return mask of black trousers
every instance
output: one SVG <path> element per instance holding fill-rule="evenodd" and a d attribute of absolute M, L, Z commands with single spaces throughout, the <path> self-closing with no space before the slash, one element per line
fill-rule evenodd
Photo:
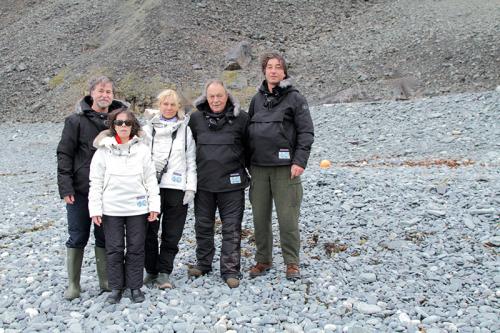
<path fill-rule="evenodd" d="M 69 237 L 66 243 L 66 247 L 71 248 L 78 248 L 83 249 L 87 244 L 90 236 L 90 232 L 92 224 L 92 221 L 89 215 L 88 206 L 88 194 L 82 195 L 84 194 L 75 193 L 75 202 L 72 204 L 66 204 Z M 103 228 L 94 224 L 93 228 L 95 240 L 95 246 L 105 248 L 105 242 Z"/>
<path fill-rule="evenodd" d="M 232 277 L 240 278 L 241 240 L 241 227 L 244 209 L 244 190 L 217 193 L 198 190 L 195 197 L 195 229 L 197 245 L 196 253 L 197 261 L 197 266 L 202 270 L 207 272 L 211 270 L 213 260 L 215 252 L 214 239 L 214 233 L 215 215 L 217 208 L 222 221 L 222 240 L 220 260 L 220 269 L 222 278 L 225 279 Z"/>
<path fill-rule="evenodd" d="M 184 191 L 171 189 L 160 189 L 161 203 L 161 214 L 156 222 L 148 223 L 147 227 L 145 249 L 146 258 L 145 261 L 145 268 L 148 273 L 153 274 L 163 273 L 172 274 L 175 257 L 179 250 L 178 245 L 182 235 L 187 215 L 188 205 L 183 205 Z M 158 254 L 158 234 L 160 223 L 161 219 L 161 241 L 160 250 Z"/>
<path fill-rule="evenodd" d="M 107 268 L 108 274 L 108 281 L 110 289 L 122 289 L 126 288 L 135 289 L 140 289 L 143 284 L 144 254 L 144 248 L 147 218 L 147 214 L 123 217 L 121 216 L 103 216 L 103 225 L 106 242 Z"/>

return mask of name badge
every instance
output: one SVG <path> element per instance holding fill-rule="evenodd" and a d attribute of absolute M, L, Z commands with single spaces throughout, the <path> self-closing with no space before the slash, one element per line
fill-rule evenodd
<path fill-rule="evenodd" d="M 237 173 L 233 173 L 235 174 L 230 174 L 230 183 L 233 184 L 241 184 L 241 178 L 239 174 Z"/>
<path fill-rule="evenodd" d="M 288 149 L 280 149 L 279 151 L 278 158 L 281 159 L 290 159 L 290 153 Z"/>
<path fill-rule="evenodd" d="M 181 183 L 182 181 L 182 174 L 177 172 L 174 172 L 171 179 L 172 179 L 173 182 L 177 183 Z"/>
<path fill-rule="evenodd" d="M 146 196 L 138 196 L 140 197 L 136 197 L 136 202 L 138 207 L 147 207 L 147 203 Z"/>

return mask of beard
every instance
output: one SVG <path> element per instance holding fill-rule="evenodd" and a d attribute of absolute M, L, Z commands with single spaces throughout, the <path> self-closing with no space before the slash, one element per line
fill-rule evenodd
<path fill-rule="evenodd" d="M 101 108 L 106 108 L 110 106 L 111 102 L 110 102 L 103 100 L 98 100 L 95 102 L 98 107 Z"/>

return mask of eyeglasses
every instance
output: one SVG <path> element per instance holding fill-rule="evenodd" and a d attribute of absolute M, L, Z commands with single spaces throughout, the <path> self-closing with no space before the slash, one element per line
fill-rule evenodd
<path fill-rule="evenodd" d="M 121 126 L 120 127 L 124 125 L 128 127 L 132 126 L 132 121 L 128 120 L 114 120 L 113 123 L 113 125 L 117 126 Z"/>

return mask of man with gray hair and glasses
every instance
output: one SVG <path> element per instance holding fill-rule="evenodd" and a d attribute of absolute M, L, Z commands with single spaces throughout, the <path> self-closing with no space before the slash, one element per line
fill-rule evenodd
<path fill-rule="evenodd" d="M 80 297 L 80 278 L 84 249 L 89 239 L 92 221 L 89 215 L 88 206 L 89 176 L 90 164 L 94 153 L 93 142 L 96 136 L 107 127 L 105 123 L 108 113 L 116 109 L 127 107 L 126 103 L 114 99 L 115 85 L 110 79 L 104 76 L 100 76 L 91 80 L 89 84 L 89 95 L 85 96 L 76 104 L 75 111 L 66 118 L 60 141 L 57 148 L 57 173 L 59 193 L 66 204 L 69 237 L 66 243 L 67 251 L 67 267 L 69 284 L 64 294 L 65 299 L 71 300 Z M 109 291 L 107 278 L 106 267 L 105 241 L 102 227 L 94 226 L 96 267 L 101 291 Z"/>

